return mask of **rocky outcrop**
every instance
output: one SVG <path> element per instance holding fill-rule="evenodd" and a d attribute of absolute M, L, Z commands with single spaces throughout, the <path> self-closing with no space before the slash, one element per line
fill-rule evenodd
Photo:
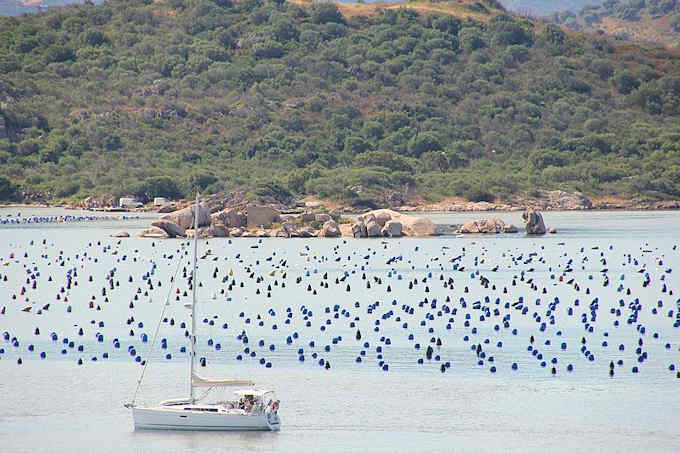
<path fill-rule="evenodd" d="M 510 212 L 521 211 L 529 209 L 546 211 L 547 210 L 586 210 L 602 207 L 594 205 L 594 202 L 580 192 L 568 192 L 560 190 L 537 190 L 530 198 L 518 196 L 507 202 L 498 201 L 490 202 L 484 201 L 474 202 L 455 197 L 432 204 L 416 206 L 401 206 L 397 208 L 402 212 L 410 212 L 414 211 L 433 212 L 443 211 L 450 212 L 483 212 L 487 211 Z"/>
<path fill-rule="evenodd" d="M 206 234 L 211 237 L 228 237 L 229 234 L 227 228 L 222 224 L 213 224 L 206 228 Z"/>
<path fill-rule="evenodd" d="M 300 222 L 305 223 L 312 222 L 316 220 L 316 214 L 314 213 L 310 213 L 306 212 L 302 214 L 299 217 Z"/>
<path fill-rule="evenodd" d="M 198 230 L 198 238 L 201 239 L 205 239 L 211 237 L 210 232 L 210 227 L 200 227 Z M 194 230 L 192 229 L 187 229 L 186 232 L 186 237 L 189 238 L 193 238 L 194 236 Z"/>
<path fill-rule="evenodd" d="M 319 214 L 315 214 L 315 216 L 314 220 L 318 222 L 326 222 L 334 219 L 328 214 L 326 213 L 317 213 Z"/>
<path fill-rule="evenodd" d="M 303 238 L 317 237 L 317 233 L 313 228 L 309 227 L 304 227 L 299 229 L 298 230 L 299 236 Z"/>
<path fill-rule="evenodd" d="M 320 237 L 327 237 L 331 238 L 338 237 L 341 235 L 340 229 L 338 228 L 338 224 L 332 220 L 327 220 L 323 225 L 320 231 Z"/>
<path fill-rule="evenodd" d="M 84 209 L 88 210 L 97 209 L 103 209 L 115 207 L 116 203 L 115 197 L 108 195 L 97 197 L 88 197 L 81 201 L 66 206 L 71 209 Z"/>
<path fill-rule="evenodd" d="M 382 228 L 388 221 L 392 220 L 392 216 L 393 218 L 392 212 L 396 212 L 394 211 L 386 210 L 382 210 L 371 211 L 374 215 L 375 220 Z"/>
<path fill-rule="evenodd" d="M 396 220 L 388 220 L 385 224 L 381 232 L 383 237 L 402 237 L 403 227 L 400 221 Z"/>
<path fill-rule="evenodd" d="M 175 223 L 165 219 L 161 219 L 154 221 L 151 225 L 159 228 L 165 231 L 168 235 L 168 237 L 186 237 L 185 229 Z"/>
<path fill-rule="evenodd" d="M 359 216 L 355 224 L 343 223 L 340 211 L 336 210 L 329 213 L 310 212 L 299 214 L 287 213 L 282 216 L 279 211 L 269 206 L 228 207 L 209 215 L 209 207 L 202 203 L 199 210 L 199 237 L 268 237 L 272 236 L 281 238 L 304 237 L 383 237 L 424 236 L 436 234 L 436 229 L 433 223 L 426 218 L 411 216 L 387 209 L 374 210 Z M 163 231 L 167 237 L 189 236 L 193 228 L 194 206 L 188 206 L 182 209 L 168 213 L 153 222 L 153 226 Z M 157 229 L 146 232 L 153 237 L 160 237 Z M 282 222 L 281 228 L 272 229 L 271 224 L 278 221 Z"/>
<path fill-rule="evenodd" d="M 360 221 L 361 222 L 356 222 L 352 224 L 351 228 L 352 234 L 354 238 L 364 238 L 368 237 L 367 227 L 364 223 Z"/>
<path fill-rule="evenodd" d="M 178 210 L 178 208 L 175 204 L 171 203 L 169 204 L 168 204 L 159 208 L 158 212 L 162 214 L 174 212 L 174 211 Z"/>
<path fill-rule="evenodd" d="M 246 214 L 239 210 L 235 208 L 226 208 L 226 209 L 219 211 L 215 213 L 211 214 L 211 219 L 212 223 L 219 221 L 227 228 L 244 227 L 247 223 L 247 219 Z"/>
<path fill-rule="evenodd" d="M 517 233 L 519 232 L 519 228 L 514 225 L 510 224 L 506 224 L 504 231 L 504 233 Z"/>
<path fill-rule="evenodd" d="M 353 237 L 352 225 L 348 223 L 339 223 L 338 226 L 342 237 Z"/>
<path fill-rule="evenodd" d="M 411 236 L 428 236 L 436 234 L 436 227 L 433 222 L 426 218 L 407 215 L 388 209 L 377 209 L 364 214 L 358 217 L 358 223 L 363 223 L 367 231 L 367 237 L 375 237 L 382 236 L 385 225 L 390 221 L 395 221 L 400 223 L 402 227 L 402 235 Z M 361 232 L 361 227 L 357 225 L 357 230 Z"/>
<path fill-rule="evenodd" d="M 169 221 L 185 229 L 193 228 L 194 224 L 194 216 L 195 206 L 193 205 L 161 216 L 160 219 Z M 210 225 L 210 210 L 204 203 L 199 204 L 198 219 L 199 227 Z"/>
<path fill-rule="evenodd" d="M 280 213 L 278 210 L 265 206 L 254 206 L 252 205 L 247 207 L 247 223 L 248 227 L 257 227 L 268 226 L 280 219 Z"/>
<path fill-rule="evenodd" d="M 526 233 L 530 235 L 543 235 L 546 233 L 546 229 L 541 213 L 537 211 L 531 210 L 526 210 L 522 216 L 524 220 Z"/>
<path fill-rule="evenodd" d="M 399 219 L 402 224 L 403 231 L 405 235 L 418 237 L 423 236 L 429 236 L 436 235 L 437 233 L 435 224 L 430 220 L 424 217 L 408 216 L 405 215 L 399 218 Z"/>
<path fill-rule="evenodd" d="M 152 226 L 147 229 L 141 231 L 137 236 L 144 238 L 153 238 L 162 239 L 169 238 L 169 235 L 162 229 L 158 227 Z"/>
<path fill-rule="evenodd" d="M 504 223 L 500 218 L 494 218 L 490 219 L 485 219 L 470 221 L 461 227 L 458 232 L 464 234 L 487 234 L 510 233 L 514 233 L 518 232 L 518 228 L 513 225 Z"/>
<path fill-rule="evenodd" d="M 593 208 L 593 204 L 592 201 L 579 192 L 572 193 L 559 190 L 553 190 L 546 193 L 548 199 L 546 208 L 557 210 L 588 210 Z"/>
<path fill-rule="evenodd" d="M 130 237 L 130 234 L 126 231 L 121 231 L 111 235 L 111 237 L 120 238 L 126 238 Z"/>
<path fill-rule="evenodd" d="M 284 222 L 281 227 L 280 231 L 283 232 L 284 236 L 289 238 L 294 237 L 299 237 L 299 235 L 297 231 L 291 222 Z"/>
<path fill-rule="evenodd" d="M 372 219 L 368 220 L 366 224 L 367 233 L 367 237 L 377 237 L 381 236 L 381 227 L 373 217 Z"/>
<path fill-rule="evenodd" d="M 293 237 L 292 235 L 293 233 L 297 235 L 297 231 L 294 231 L 296 230 L 289 228 L 282 227 L 277 229 L 272 230 L 271 235 L 272 237 L 287 238 Z"/>

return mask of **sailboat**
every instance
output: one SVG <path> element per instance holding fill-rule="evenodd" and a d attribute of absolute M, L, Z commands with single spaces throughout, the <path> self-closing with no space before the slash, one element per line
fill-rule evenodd
<path fill-rule="evenodd" d="M 134 400 L 124 405 L 132 410 L 135 429 L 195 430 L 276 431 L 280 430 L 280 419 L 278 415 L 279 401 L 275 399 L 274 391 L 266 389 L 255 389 L 253 381 L 237 379 L 210 379 L 200 376 L 195 369 L 196 321 L 196 293 L 198 285 L 197 272 L 197 257 L 199 197 L 197 193 L 194 215 L 193 267 L 191 318 L 191 329 L 189 337 L 190 346 L 189 397 L 165 400 L 154 406 L 138 406 Z M 235 388 L 236 399 L 209 403 L 203 401 L 211 390 L 224 387 Z M 137 386 L 138 391 L 144 375 L 144 370 Z M 202 396 L 198 396 L 197 389 L 205 390 Z"/>

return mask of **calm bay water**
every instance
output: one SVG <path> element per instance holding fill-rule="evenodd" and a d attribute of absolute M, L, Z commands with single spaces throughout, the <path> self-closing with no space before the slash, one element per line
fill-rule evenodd
<path fill-rule="evenodd" d="M 207 376 L 252 377 L 260 386 L 275 388 L 281 401 L 281 433 L 190 433 L 134 431 L 130 412 L 121 405 L 132 398 L 142 368 L 133 358 L 151 358 L 137 401 L 150 402 L 186 394 L 188 373 L 182 322 L 188 322 L 189 289 L 180 269 L 191 262 L 180 240 L 114 239 L 107 236 L 123 228 L 134 235 L 149 219 L 0 227 L 0 298 L 5 314 L 0 316 L 0 331 L 18 339 L 18 347 L 0 337 L 3 403 L 0 407 L 0 443 L 3 451 L 331 451 L 571 451 L 578 449 L 609 451 L 676 451 L 680 442 L 680 378 L 680 328 L 673 327 L 680 297 L 675 277 L 680 263 L 680 212 L 546 212 L 545 223 L 558 229 L 558 235 L 535 238 L 516 235 L 380 240 L 347 240 L 216 239 L 200 242 L 199 351 L 209 364 L 199 372 Z M 180 271 L 159 331 L 168 348 L 150 352 L 140 335 L 152 337 L 179 261 Z M 521 214 L 431 214 L 434 222 L 461 224 L 470 219 L 496 216 L 521 227 Z M 61 214 L 54 210 L 21 209 L 22 216 Z M 425 359 L 424 349 L 431 343 L 440 361 Z M 481 364 L 471 346 L 479 344 L 486 355 Z M 18 208 L 3 208 L 0 217 L 17 214 Z M 236 338 L 245 329 L 249 339 L 247 346 Z M 521 298 L 527 313 L 511 306 Z M 318 365 L 321 358 L 332 363 L 329 371 Z M 70 270 L 73 285 L 62 293 Z M 609 378 L 610 361 L 615 363 L 615 377 Z M 487 288 L 480 284 L 480 275 L 490 280 Z M 258 362 L 260 357 L 273 365 L 268 369 Z M 120 283 L 110 291 L 109 278 Z M 256 357 L 248 357 L 245 348 L 256 351 Z M 238 283 L 228 292 L 231 277 Z M 442 347 L 429 342 L 440 337 Z M 527 348 L 540 350 L 541 359 Z"/>

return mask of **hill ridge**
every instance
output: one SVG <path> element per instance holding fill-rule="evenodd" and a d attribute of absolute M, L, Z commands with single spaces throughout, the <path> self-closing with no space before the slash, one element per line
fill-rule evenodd
<path fill-rule="evenodd" d="M 337 6 L 327 3 L 301 6 L 283 2 L 211 0 L 111 1 L 100 6 L 77 5 L 36 15 L 0 19 L 0 116 L 5 119 L 5 138 L 0 140 L 0 200 L 73 200 L 102 194 L 183 197 L 196 187 L 212 193 L 243 186 L 254 196 L 276 200 L 312 195 L 354 206 L 402 205 L 416 199 L 428 203 L 458 195 L 474 201 L 501 201 L 537 190 L 554 189 L 583 192 L 589 196 L 665 200 L 680 196 L 679 121 L 678 52 L 626 43 L 599 36 L 586 36 L 496 10 L 484 21 L 437 13 L 423 13 L 404 7 L 390 7 L 368 15 L 344 15 Z"/>

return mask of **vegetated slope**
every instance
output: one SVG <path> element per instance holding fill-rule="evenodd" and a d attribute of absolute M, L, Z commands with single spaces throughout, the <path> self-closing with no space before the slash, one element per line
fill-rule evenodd
<path fill-rule="evenodd" d="M 283 200 L 307 194 L 360 206 L 460 195 L 473 200 L 504 199 L 540 188 L 561 188 L 599 195 L 652 198 L 680 198 L 680 60 L 675 52 L 565 33 L 555 26 L 490 12 L 488 22 L 398 8 L 367 16 L 344 17 L 333 4 L 316 4 L 310 7 L 258 1 L 167 0 L 163 3 L 114 0 L 101 6 L 81 5 L 0 21 L 0 115 L 5 118 L 7 139 L 0 139 L 0 199 L 49 200 L 131 192 L 143 198 L 187 195 L 197 186 L 210 193 L 243 186 L 259 196 Z"/>
<path fill-rule="evenodd" d="M 588 6 L 583 8 L 578 15 L 571 12 L 558 12 L 550 16 L 551 21 L 579 31 L 604 33 L 623 39 L 662 44 L 671 47 L 680 47 L 680 0 L 633 0 L 623 1 L 607 0 L 600 6 Z"/>

